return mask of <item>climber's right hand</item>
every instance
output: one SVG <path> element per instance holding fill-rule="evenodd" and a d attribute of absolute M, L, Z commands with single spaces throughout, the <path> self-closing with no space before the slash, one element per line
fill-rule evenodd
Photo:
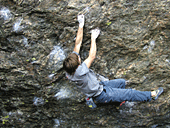
<path fill-rule="evenodd" d="M 77 18 L 79 23 L 79 27 L 83 28 L 84 24 L 84 15 L 82 14 L 83 15 L 78 15 Z"/>

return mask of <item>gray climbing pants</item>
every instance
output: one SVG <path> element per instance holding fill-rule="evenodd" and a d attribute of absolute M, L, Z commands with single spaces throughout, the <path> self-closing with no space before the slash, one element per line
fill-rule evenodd
<path fill-rule="evenodd" d="M 137 101 L 151 101 L 151 92 L 149 91 L 140 91 L 132 89 L 125 89 L 125 80 L 123 79 L 114 79 L 116 80 L 103 81 L 99 83 L 102 84 L 103 84 L 103 90 L 99 96 L 92 98 L 99 103 L 104 103 L 115 102 L 132 101 L 130 102 Z"/>

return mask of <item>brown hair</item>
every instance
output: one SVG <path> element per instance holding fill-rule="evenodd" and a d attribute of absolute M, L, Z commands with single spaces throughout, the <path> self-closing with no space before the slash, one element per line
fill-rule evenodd
<path fill-rule="evenodd" d="M 79 57 L 79 56 L 74 53 L 72 53 L 66 57 L 63 63 L 63 67 L 65 71 L 71 75 L 73 75 L 76 70 L 78 66 L 79 64 L 80 66 Z"/>

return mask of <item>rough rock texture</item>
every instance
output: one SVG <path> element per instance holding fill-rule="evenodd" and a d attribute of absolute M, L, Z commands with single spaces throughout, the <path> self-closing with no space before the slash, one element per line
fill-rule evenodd
<path fill-rule="evenodd" d="M 170 19 L 170 0 L 88 0 L 67 0 L 63 1 L 59 0 L 0 0 L 0 55 L 1 59 L 0 68 L 1 73 L 0 80 L 0 126 L 3 127 L 68 127 L 121 127 L 169 127 L 170 123 L 170 90 Z M 161 86 L 164 88 L 164 92 L 157 101 L 142 103 L 127 102 L 118 109 L 113 105 L 99 106 L 93 111 L 89 110 L 82 101 L 83 95 L 77 91 L 74 84 L 70 83 L 65 77 L 62 67 L 62 61 L 73 49 L 78 27 L 77 14 L 85 14 L 85 22 L 83 42 L 80 54 L 83 61 L 87 57 L 90 46 L 90 30 L 97 27 L 101 28 L 101 33 L 97 41 L 97 54 L 96 59 L 91 67 L 96 73 L 104 75 L 110 79 L 121 78 L 132 81 L 128 88 L 134 88 L 140 90 L 148 90 L 155 89 Z"/>

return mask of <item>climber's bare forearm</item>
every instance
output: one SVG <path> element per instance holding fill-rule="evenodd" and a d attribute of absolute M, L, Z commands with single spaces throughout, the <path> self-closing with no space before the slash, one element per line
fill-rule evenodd
<path fill-rule="evenodd" d="M 78 30 L 76 39 L 75 44 L 74 51 L 78 53 L 79 53 L 82 42 L 83 38 L 83 28 L 79 27 Z"/>
<path fill-rule="evenodd" d="M 83 62 L 85 62 L 87 67 L 90 68 L 90 67 L 96 56 L 96 49 L 97 51 L 96 43 L 96 39 L 95 38 L 91 38 L 91 45 L 88 58 Z"/>

